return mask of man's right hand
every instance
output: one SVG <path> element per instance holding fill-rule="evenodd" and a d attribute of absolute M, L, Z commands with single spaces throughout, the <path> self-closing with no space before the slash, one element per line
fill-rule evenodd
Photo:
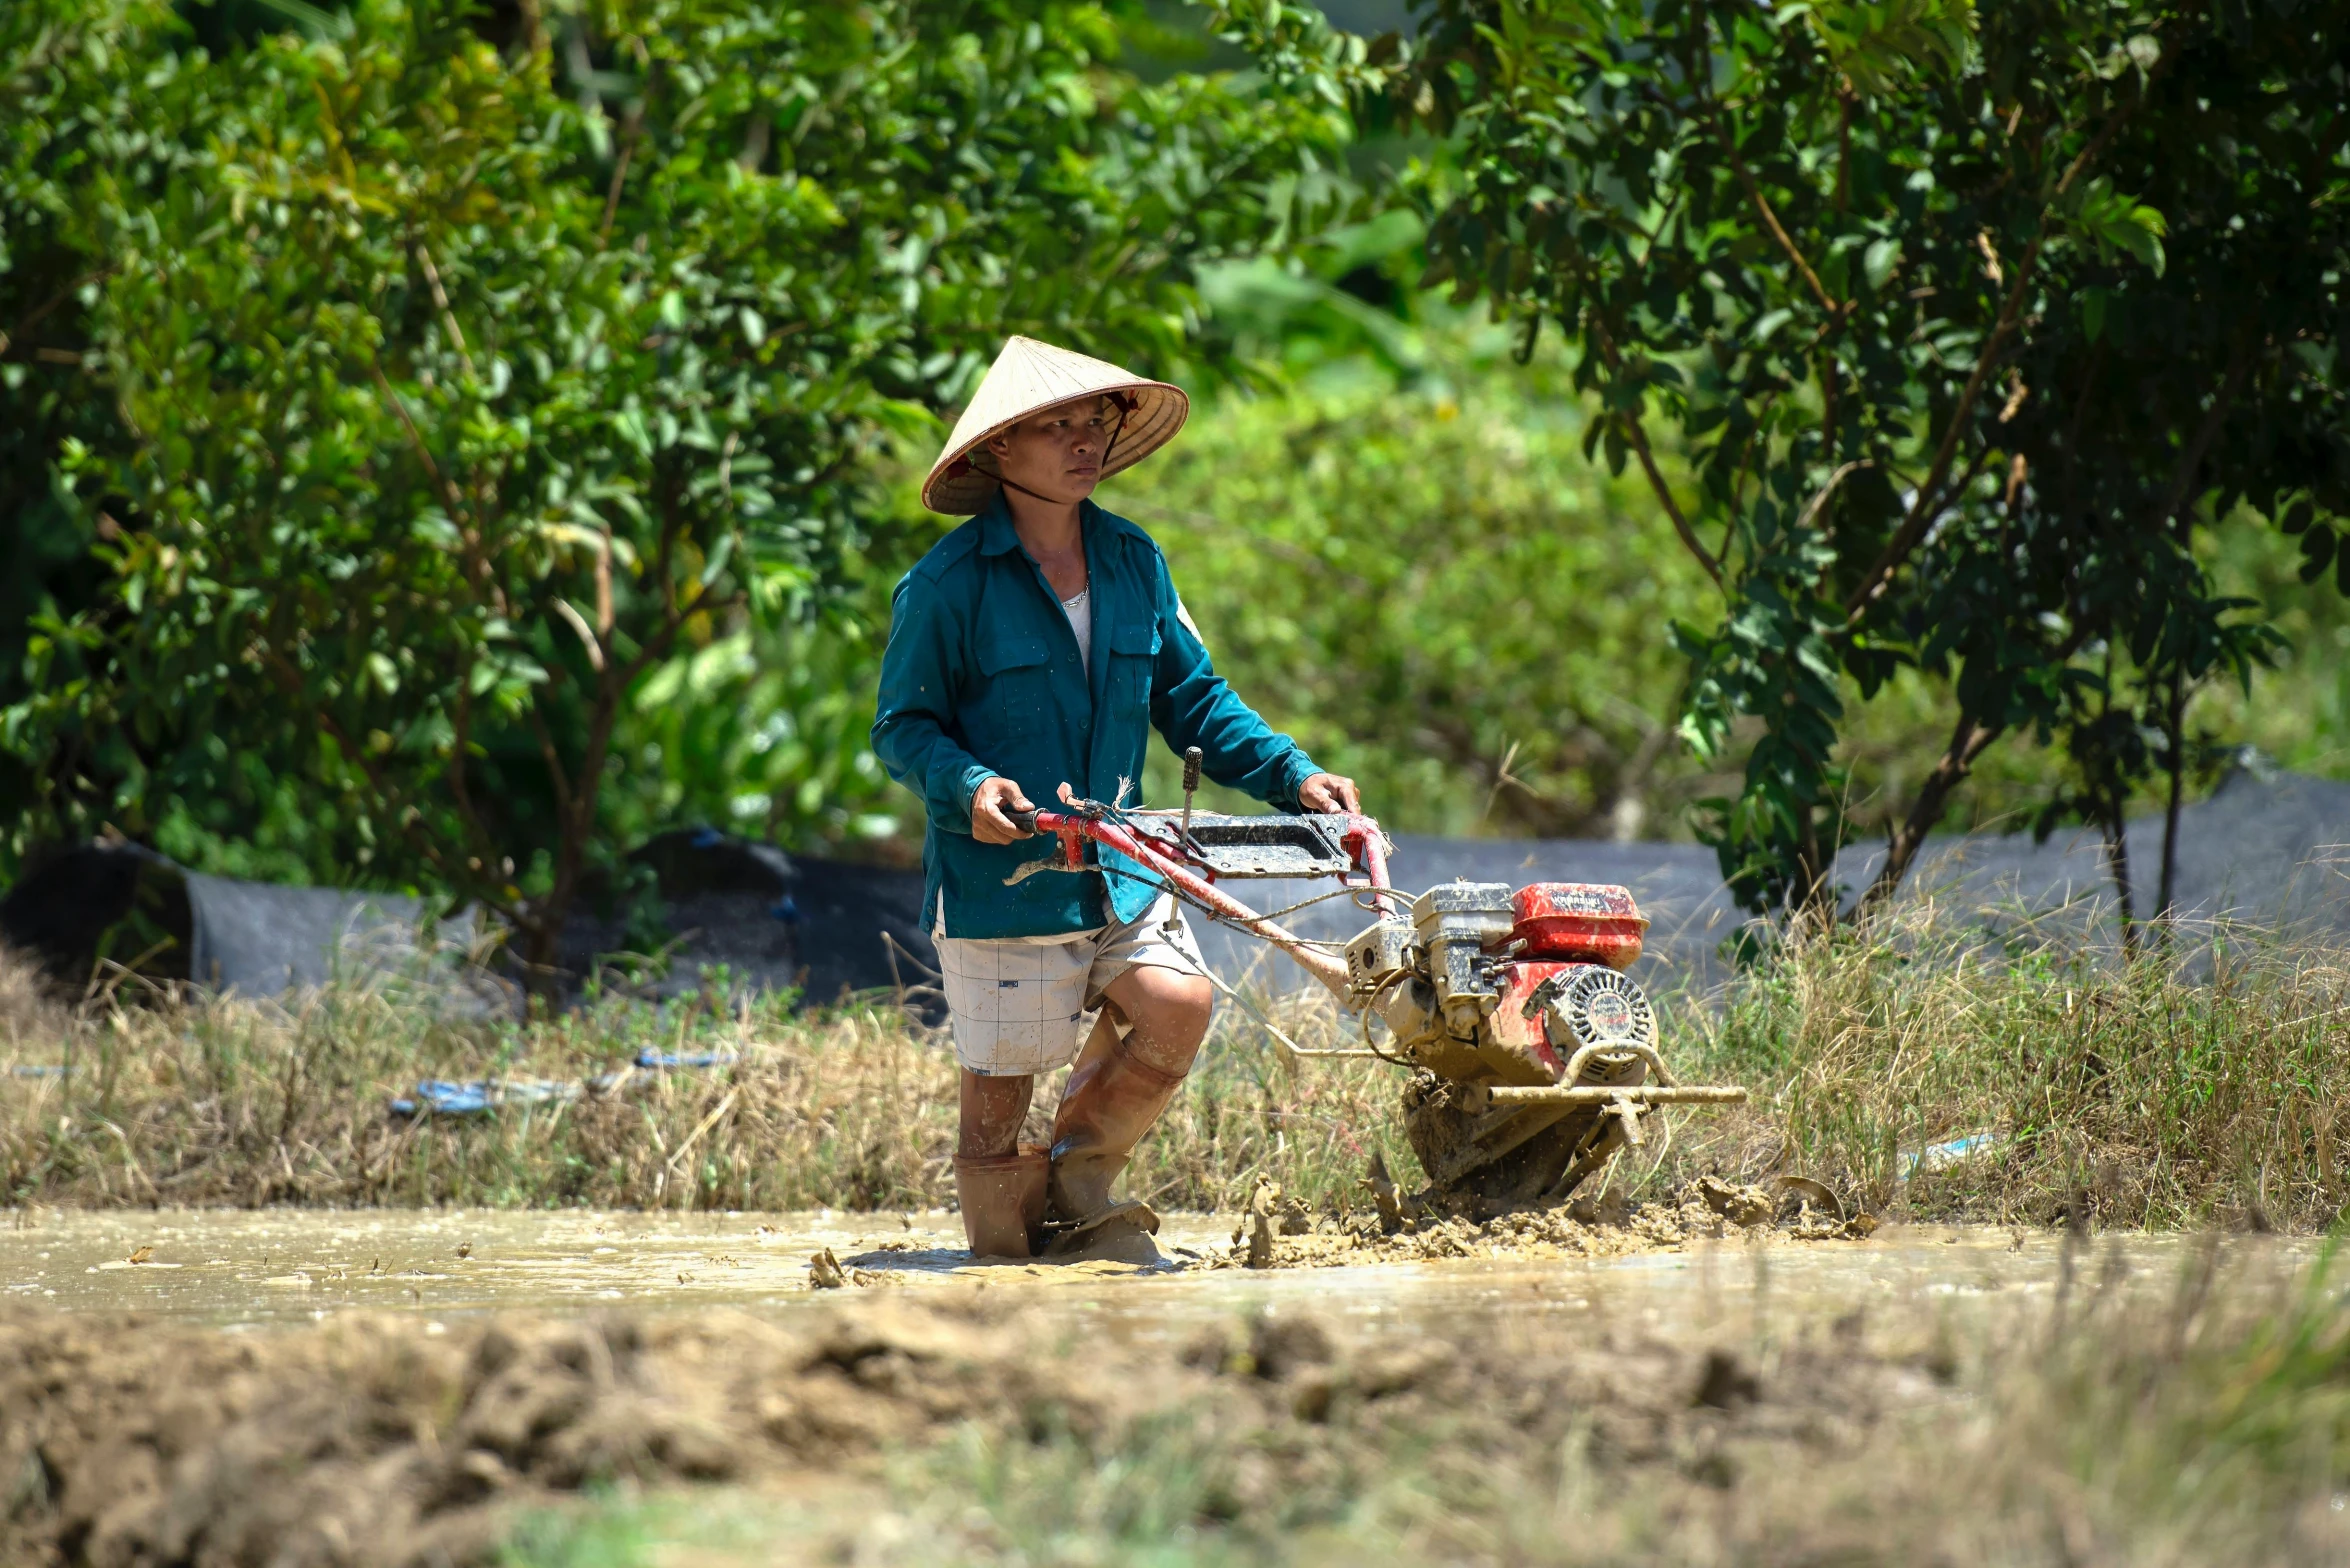
<path fill-rule="evenodd" d="M 974 792 L 971 805 L 971 827 L 973 837 L 982 844 L 1009 844 L 1035 835 L 1016 824 L 1007 813 L 1011 811 L 1031 811 L 1035 809 L 1013 779 L 998 775 L 985 779 Z"/>

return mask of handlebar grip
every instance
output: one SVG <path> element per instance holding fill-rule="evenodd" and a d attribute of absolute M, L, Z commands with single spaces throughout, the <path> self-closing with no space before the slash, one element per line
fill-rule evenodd
<path fill-rule="evenodd" d="M 1195 745 L 1186 749 L 1183 760 L 1182 789 L 1187 796 L 1193 794 L 1199 786 L 1204 758 L 1203 750 Z"/>
<path fill-rule="evenodd" d="M 1022 831 L 1033 834 L 1037 831 L 1037 819 L 1041 808 L 1031 807 L 1025 810 L 1006 808 L 1005 815 Z"/>

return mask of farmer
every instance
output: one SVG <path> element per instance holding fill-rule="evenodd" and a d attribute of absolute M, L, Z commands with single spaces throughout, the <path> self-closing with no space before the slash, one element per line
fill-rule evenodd
<path fill-rule="evenodd" d="M 926 803 L 924 920 L 933 922 L 961 1076 L 957 1186 L 969 1244 L 977 1256 L 1027 1256 L 1049 1230 L 1054 1254 L 1155 1258 L 1156 1215 L 1142 1202 L 1113 1200 L 1110 1187 L 1188 1073 L 1209 1024 L 1212 995 L 1198 946 L 1170 893 L 1133 861 L 1099 850 L 1089 872 L 1016 875 L 1053 852 L 1012 817 L 1065 794 L 1134 805 L 1151 727 L 1177 749 L 1200 747 L 1208 776 L 1286 810 L 1358 811 L 1354 782 L 1319 770 L 1293 740 L 1275 732 L 1217 676 L 1153 540 L 1089 499 L 1099 480 L 1135 464 L 1175 436 L 1189 412 L 1182 390 L 1035 340 L 1011 337 L 975 394 L 922 488 L 927 507 L 972 519 L 946 536 L 898 583 L 871 744 L 889 773 Z M 1048 1149 L 1018 1143 L 1036 1077 L 1073 1059 Z"/>

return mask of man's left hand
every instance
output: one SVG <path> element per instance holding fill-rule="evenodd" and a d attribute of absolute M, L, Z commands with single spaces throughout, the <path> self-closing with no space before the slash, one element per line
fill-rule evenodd
<path fill-rule="evenodd" d="M 1361 811 L 1356 783 L 1349 778 L 1325 772 L 1312 775 L 1302 785 L 1299 792 L 1300 803 L 1307 812 L 1332 814 L 1341 813 L 1355 814 Z"/>

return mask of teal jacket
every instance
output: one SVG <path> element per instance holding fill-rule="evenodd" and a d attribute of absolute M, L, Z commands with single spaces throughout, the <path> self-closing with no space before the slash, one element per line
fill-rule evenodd
<path fill-rule="evenodd" d="M 1000 494 L 984 512 L 946 536 L 899 582 L 871 745 L 893 779 L 921 796 L 926 808 L 924 923 L 928 928 L 943 896 L 946 934 L 966 938 L 1040 937 L 1102 926 L 1104 890 L 1121 921 L 1138 917 L 1158 893 L 1157 881 L 1124 857 L 1100 851 L 1095 874 L 1038 873 L 1006 886 L 1020 865 L 1052 855 L 1056 840 L 1041 836 L 1002 846 L 979 843 L 970 832 L 970 802 L 980 782 L 997 773 L 1014 779 L 1031 802 L 1051 807 L 1064 780 L 1081 796 L 1137 806 L 1149 730 L 1155 727 L 1175 750 L 1199 746 L 1208 777 L 1288 811 L 1299 810 L 1298 790 L 1319 769 L 1293 740 L 1275 732 L 1215 674 L 1207 651 L 1183 612 L 1163 554 L 1143 530 L 1087 501 L 1081 508 L 1092 612 L 1090 679 L 1066 615 L 1038 566 L 1020 544 Z"/>

